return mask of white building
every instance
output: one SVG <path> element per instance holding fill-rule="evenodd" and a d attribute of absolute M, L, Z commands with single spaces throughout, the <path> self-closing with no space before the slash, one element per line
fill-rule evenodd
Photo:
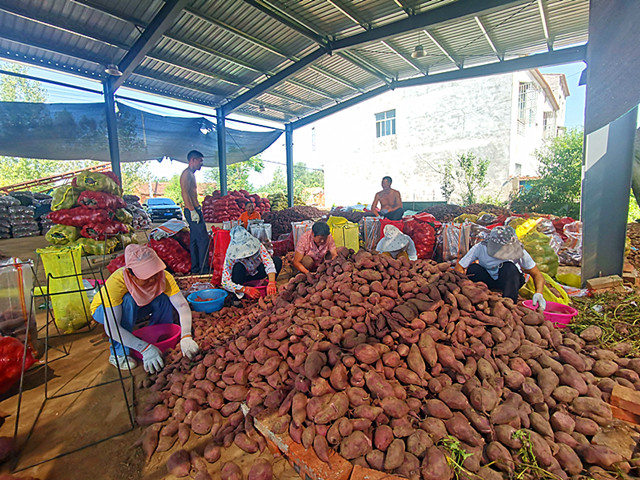
<path fill-rule="evenodd" d="M 296 130 L 294 134 L 294 160 L 324 165 L 326 206 L 371 203 L 384 175 L 393 177 L 393 187 L 400 191 L 404 201 L 442 201 L 441 184 L 443 167 L 447 160 L 452 160 L 462 153 L 470 152 L 490 160 L 488 173 L 489 185 L 483 194 L 507 196 L 512 188 L 509 178 L 536 175 L 537 165 L 533 152 L 542 145 L 545 138 L 556 135 L 564 124 L 565 98 L 570 94 L 563 74 L 542 75 L 537 69 L 521 72 L 399 89 L 386 93 Z"/>

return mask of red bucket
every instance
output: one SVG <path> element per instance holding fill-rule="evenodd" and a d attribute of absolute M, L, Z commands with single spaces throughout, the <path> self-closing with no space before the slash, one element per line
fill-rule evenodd
<path fill-rule="evenodd" d="M 550 301 L 547 301 L 544 313 L 543 311 L 545 319 L 553 323 L 556 328 L 563 328 L 570 324 L 573 317 L 578 314 L 578 311 L 573 307 Z M 535 311 L 536 309 L 533 305 L 532 300 L 527 300 L 522 303 L 525 307 Z"/>

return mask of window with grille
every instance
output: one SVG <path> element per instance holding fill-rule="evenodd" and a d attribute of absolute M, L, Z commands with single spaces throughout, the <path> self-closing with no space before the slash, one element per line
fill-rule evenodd
<path fill-rule="evenodd" d="M 530 127 L 534 125 L 537 111 L 537 96 L 538 92 L 535 86 L 532 82 L 522 83 L 519 84 L 518 107 L 518 133 L 524 133 L 524 127 Z"/>
<path fill-rule="evenodd" d="M 516 177 L 520 177 L 522 174 L 522 165 L 519 163 L 515 163 L 515 175 Z"/>
<path fill-rule="evenodd" d="M 376 124 L 376 137 L 378 138 L 382 137 L 396 134 L 396 120 L 395 109 L 375 114 Z"/>
<path fill-rule="evenodd" d="M 545 138 L 556 136 L 556 117 L 555 112 L 543 112 L 543 134 Z"/>

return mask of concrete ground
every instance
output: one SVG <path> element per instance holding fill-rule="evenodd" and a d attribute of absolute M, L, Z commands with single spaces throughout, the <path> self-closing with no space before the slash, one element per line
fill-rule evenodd
<path fill-rule="evenodd" d="M 132 479 L 153 480 L 175 478 L 167 473 L 165 463 L 171 452 L 157 454 L 147 463 L 140 448 L 133 446 L 142 433 L 139 427 L 131 428 L 122 386 L 118 379 L 117 370 L 108 363 L 108 342 L 100 325 L 96 325 L 90 330 L 84 329 L 79 333 L 49 338 L 48 397 L 59 397 L 45 400 L 45 369 L 44 360 L 39 361 L 26 373 L 20 414 L 18 443 L 20 452 L 14 471 L 17 477 L 34 477 L 42 480 L 49 479 L 84 480 L 91 478 L 110 480 Z M 35 259 L 35 249 L 46 246 L 44 236 L 0 241 L 0 252 L 23 259 Z M 4 424 L 0 426 L 0 436 L 13 436 L 18 399 L 17 386 L 0 398 L 0 416 L 6 416 Z M 209 474 L 214 478 L 219 478 L 219 470 L 224 462 L 232 460 L 243 468 L 245 477 L 258 454 L 249 455 L 233 446 L 224 451 L 222 460 L 210 466 Z M 273 462 L 274 478 L 291 480 L 301 478 L 283 458 L 274 459 L 266 449 L 261 456 Z M 133 371 L 134 379 L 124 380 L 125 390 L 131 402 L 133 392 L 138 402 L 147 392 L 137 387 L 147 374 L 139 367 Z M 183 448 L 189 450 L 203 446 L 206 439 L 193 435 Z M 41 309 L 37 316 L 38 327 L 45 328 L 46 313 Z M 0 464 L 0 474 L 11 472 L 11 463 Z M 74 453 L 57 458 L 53 457 L 90 445 Z M 113 382 L 96 388 L 89 388 L 104 382 Z M 127 433 L 103 440 L 128 430 Z M 55 334 L 54 328 L 50 328 L 51 335 Z M 66 346 L 68 355 L 61 350 Z M 43 329 L 39 337 L 45 337 Z M 33 426 L 33 433 L 27 438 Z"/>

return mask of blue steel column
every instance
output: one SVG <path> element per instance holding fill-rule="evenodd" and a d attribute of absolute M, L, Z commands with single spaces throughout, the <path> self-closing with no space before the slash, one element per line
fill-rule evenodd
<path fill-rule="evenodd" d="M 221 107 L 216 110 L 216 122 L 217 126 L 216 130 L 217 134 L 218 156 L 220 183 L 220 191 L 222 196 L 227 195 L 227 165 L 226 132 L 225 116 Z"/>
<path fill-rule="evenodd" d="M 285 135 L 286 157 L 287 190 L 288 206 L 293 208 L 294 202 L 294 189 L 293 166 L 293 127 L 290 123 L 285 125 Z"/>
<path fill-rule="evenodd" d="M 582 274 L 583 284 L 589 279 L 596 277 L 622 274 L 629 200 L 630 195 L 634 140 L 638 110 L 637 107 L 596 131 L 585 133 L 585 146 L 581 201 L 581 217 L 583 224 L 583 247 Z"/>
<path fill-rule="evenodd" d="M 108 80 L 103 83 L 103 91 L 105 103 L 107 131 L 108 135 L 108 142 L 111 161 L 112 171 L 117 177 L 121 179 L 120 157 L 115 104 L 114 91 L 111 82 Z"/>

